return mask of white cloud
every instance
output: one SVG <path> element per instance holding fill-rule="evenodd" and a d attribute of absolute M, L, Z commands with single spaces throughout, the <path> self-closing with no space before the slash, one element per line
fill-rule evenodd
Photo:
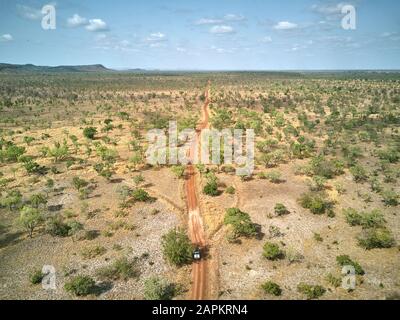
<path fill-rule="evenodd" d="M 13 41 L 13 39 L 12 35 L 8 34 L 2 34 L 4 35 L 0 36 L 0 41 L 6 42 Z"/>
<path fill-rule="evenodd" d="M 16 6 L 18 15 L 22 17 L 23 18 L 31 20 L 40 20 L 43 16 L 40 9 L 33 8 L 25 5 L 17 4 Z"/>
<path fill-rule="evenodd" d="M 187 52 L 187 49 L 182 47 L 178 47 L 175 49 L 179 52 L 180 52 L 184 53 Z"/>
<path fill-rule="evenodd" d="M 106 23 L 101 19 L 91 19 L 90 18 L 89 23 L 86 27 L 87 30 L 93 32 L 105 31 L 108 30 L 108 27 Z"/>
<path fill-rule="evenodd" d="M 146 39 L 146 42 L 155 43 L 157 43 L 167 41 L 166 35 L 165 34 L 160 32 L 150 34 Z"/>
<path fill-rule="evenodd" d="M 210 29 L 210 33 L 217 34 L 230 34 L 235 32 L 235 31 L 231 26 L 223 25 L 219 25 L 215 26 Z"/>
<path fill-rule="evenodd" d="M 198 20 L 193 23 L 196 25 L 219 25 L 225 23 L 232 22 L 238 22 L 246 20 L 246 19 L 243 15 L 231 14 L 227 14 L 222 18 L 203 18 Z"/>
<path fill-rule="evenodd" d="M 294 23 L 286 21 L 281 21 L 277 23 L 273 28 L 277 30 L 289 30 L 294 29 L 298 27 L 298 25 Z"/>
<path fill-rule="evenodd" d="M 224 20 L 227 21 L 241 21 L 245 20 L 245 17 L 242 15 L 231 14 L 227 14 L 226 16 L 225 14 Z"/>
<path fill-rule="evenodd" d="M 209 48 L 219 54 L 222 54 L 233 53 L 237 50 L 234 48 L 230 49 L 217 47 L 215 46 L 211 46 L 211 48 Z"/>
<path fill-rule="evenodd" d="M 219 19 L 213 19 L 204 18 L 197 20 L 195 23 L 195 25 L 208 25 L 219 24 L 223 22 L 223 20 Z"/>
<path fill-rule="evenodd" d="M 271 43 L 272 42 L 272 38 L 269 36 L 264 37 L 261 41 L 261 42 L 266 43 Z"/>
<path fill-rule="evenodd" d="M 74 14 L 72 17 L 67 19 L 67 25 L 72 28 L 82 26 L 87 24 L 87 19 L 83 17 L 82 17 L 78 14 Z"/>

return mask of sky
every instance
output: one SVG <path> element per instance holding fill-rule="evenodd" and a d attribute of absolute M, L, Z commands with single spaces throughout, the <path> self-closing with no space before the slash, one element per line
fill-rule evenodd
<path fill-rule="evenodd" d="M 270 1 L 266 0 L 118 0 L 109 1 L 89 0 L 58 0 L 53 2 L 33 0 L 0 0 L 0 63 L 31 64 L 51 66 L 66 65 L 102 64 L 107 67 L 116 69 L 135 68 L 171 70 L 291 70 L 400 69 L 400 0 L 353 0 L 349 1 L 291 0 Z M 42 26 L 42 8 L 45 4 L 55 7 L 55 29 L 45 30 Z M 344 5 L 352 5 L 355 9 L 355 29 L 343 29 L 342 22 L 346 15 L 341 12 Z"/>

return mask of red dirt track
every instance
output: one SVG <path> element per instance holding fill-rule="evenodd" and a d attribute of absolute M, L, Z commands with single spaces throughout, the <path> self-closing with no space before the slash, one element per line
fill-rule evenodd
<path fill-rule="evenodd" d="M 192 243 L 203 250 L 205 249 L 206 245 L 205 233 L 202 219 L 199 207 L 196 186 L 196 174 L 194 164 L 189 164 L 186 172 L 187 176 L 185 184 L 185 191 L 189 217 L 189 233 Z M 191 300 L 202 300 L 206 299 L 207 285 L 207 261 L 204 259 L 193 264 L 192 277 Z M 205 94 L 205 102 L 203 108 L 203 119 L 197 129 L 197 141 L 200 141 L 200 135 L 202 130 L 208 127 L 209 116 L 208 112 L 209 98 L 209 90 L 207 87 Z M 194 143 L 191 148 L 189 154 L 190 159 L 193 163 L 195 153 L 198 152 L 198 147 L 197 143 Z"/>

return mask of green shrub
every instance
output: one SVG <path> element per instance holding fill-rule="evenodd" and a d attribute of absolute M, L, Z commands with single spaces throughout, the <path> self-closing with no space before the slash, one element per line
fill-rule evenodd
<path fill-rule="evenodd" d="M 274 208 L 274 211 L 276 215 L 280 216 L 285 215 L 290 213 L 288 209 L 287 210 L 286 206 L 280 203 L 277 203 Z"/>
<path fill-rule="evenodd" d="M 78 231 L 83 230 L 83 225 L 77 221 L 70 221 L 66 223 L 64 223 L 63 219 L 60 217 L 52 217 L 47 220 L 46 225 L 46 232 L 53 236 L 62 237 L 66 237 L 71 236 L 77 233 Z"/>
<path fill-rule="evenodd" d="M 139 272 L 136 259 L 132 261 L 130 261 L 125 257 L 117 260 L 109 266 L 101 268 L 96 271 L 96 275 L 103 280 L 111 280 L 115 281 L 118 280 L 122 280 L 126 281 L 131 278 L 136 278 L 139 276 Z"/>
<path fill-rule="evenodd" d="M 338 277 L 335 277 L 333 274 L 329 273 L 326 277 L 326 281 L 330 284 L 335 288 L 336 288 L 340 287 L 342 283 L 342 279 Z"/>
<path fill-rule="evenodd" d="M 243 236 L 246 237 L 253 237 L 257 235 L 257 231 L 256 227 L 247 213 L 241 211 L 237 208 L 231 208 L 226 210 L 226 213 L 224 219 L 224 224 L 233 226 L 233 232 L 234 236 L 239 237 Z"/>
<path fill-rule="evenodd" d="M 282 175 L 281 172 L 277 171 L 271 171 L 265 174 L 265 179 L 269 180 L 272 183 L 278 183 L 282 182 L 282 178 L 281 180 Z"/>
<path fill-rule="evenodd" d="M 234 187 L 232 186 L 228 186 L 230 187 L 226 188 L 225 192 L 231 195 L 235 194 L 236 191 Z"/>
<path fill-rule="evenodd" d="M 135 189 L 131 194 L 133 200 L 139 202 L 147 202 L 151 200 L 151 198 L 147 191 L 143 190 L 145 189 L 138 188 L 140 189 Z"/>
<path fill-rule="evenodd" d="M 282 290 L 279 285 L 271 281 L 267 281 L 266 283 L 262 284 L 262 288 L 265 292 L 266 293 L 276 296 L 280 296 L 282 294 Z"/>
<path fill-rule="evenodd" d="M 361 182 L 366 181 L 368 177 L 367 174 L 366 170 L 361 166 L 357 164 L 350 168 L 350 172 L 353 176 L 355 181 L 357 182 Z"/>
<path fill-rule="evenodd" d="M 94 139 L 97 132 L 97 129 L 93 127 L 88 127 L 84 129 L 83 132 L 84 137 L 86 137 L 88 139 L 92 140 Z"/>
<path fill-rule="evenodd" d="M 384 204 L 387 206 L 398 206 L 399 204 L 399 200 L 400 196 L 393 190 L 385 190 L 383 191 L 382 191 L 381 195 L 383 199 Z"/>
<path fill-rule="evenodd" d="M 8 207 L 10 210 L 15 209 L 20 207 L 22 202 L 22 197 L 23 199 L 21 192 L 17 190 L 10 190 L 12 191 L 8 191 L 6 196 L 1 198 L 0 199 L 0 207 Z"/>
<path fill-rule="evenodd" d="M 300 283 L 297 287 L 298 292 L 302 293 L 302 294 L 306 295 L 307 299 L 309 300 L 313 299 L 317 299 L 321 297 L 326 291 L 327 290 L 323 287 L 319 285 L 313 285 L 302 283 Z"/>
<path fill-rule="evenodd" d="M 35 285 L 41 283 L 45 275 L 43 274 L 41 270 L 36 270 L 32 272 L 29 278 L 30 282 Z"/>
<path fill-rule="evenodd" d="M 324 193 L 311 192 L 307 192 L 309 193 L 302 194 L 299 200 L 300 205 L 304 208 L 308 209 L 314 214 L 323 214 L 327 212 L 332 206 L 331 202 L 327 201 Z"/>
<path fill-rule="evenodd" d="M 146 280 L 144 284 L 144 296 L 146 300 L 172 300 L 176 294 L 176 289 L 174 285 L 165 280 L 155 277 L 153 277 Z"/>
<path fill-rule="evenodd" d="M 321 155 L 314 158 L 310 161 L 310 166 L 313 173 L 313 175 L 322 177 L 327 179 L 331 179 L 343 173 L 344 165 L 343 163 L 337 160 L 328 160 L 323 156 Z"/>
<path fill-rule="evenodd" d="M 284 257 L 284 253 L 279 247 L 277 244 L 269 242 L 266 242 L 263 247 L 263 255 L 266 259 L 274 261 L 275 260 L 283 259 Z"/>
<path fill-rule="evenodd" d="M 74 177 L 72 181 L 74 187 L 79 191 L 83 188 L 87 187 L 89 184 L 88 182 L 83 179 L 81 179 L 78 177 Z"/>
<path fill-rule="evenodd" d="M 104 247 L 100 246 L 95 246 L 93 247 L 87 247 L 81 250 L 81 254 L 84 259 L 92 259 L 98 256 L 104 255 L 107 250 Z"/>
<path fill-rule="evenodd" d="M 385 160 L 391 163 L 395 163 L 399 161 L 400 157 L 400 153 L 395 149 L 388 149 L 377 152 L 380 159 Z"/>
<path fill-rule="evenodd" d="M 180 179 L 184 177 L 185 173 L 185 167 L 181 165 L 173 166 L 171 169 L 174 174 Z"/>
<path fill-rule="evenodd" d="M 392 234 L 388 229 L 384 228 L 376 228 L 372 229 L 365 230 L 358 238 L 358 242 L 360 246 L 368 250 L 376 248 L 392 248 L 395 244 L 395 240 Z"/>
<path fill-rule="evenodd" d="M 170 263 L 175 265 L 179 267 L 192 262 L 193 247 L 186 233 L 181 229 L 171 229 L 167 234 L 162 237 L 162 244 L 163 252 L 165 257 Z"/>
<path fill-rule="evenodd" d="M 37 209 L 30 207 L 25 206 L 22 210 L 21 209 L 20 215 L 17 220 L 17 223 L 21 226 L 29 233 L 29 238 L 33 236 L 34 229 L 42 223 L 44 218 L 42 213 Z"/>
<path fill-rule="evenodd" d="M 26 151 L 27 150 L 23 147 L 19 147 L 15 145 L 12 143 L 10 143 L 4 150 L 0 149 L 0 162 L 17 162 L 17 161 L 21 155 L 22 156 Z"/>
<path fill-rule="evenodd" d="M 38 193 L 40 194 L 35 194 L 31 195 L 29 199 L 29 203 L 35 208 L 37 209 L 42 205 L 46 205 L 48 201 L 45 195 Z"/>
<path fill-rule="evenodd" d="M 203 189 L 203 193 L 209 196 L 213 196 L 214 197 L 219 195 L 218 187 L 218 183 L 215 181 L 208 181 L 206 185 L 205 185 Z"/>
<path fill-rule="evenodd" d="M 370 212 L 363 212 L 359 213 L 354 209 L 350 208 L 344 210 L 344 214 L 346 218 L 346 221 L 352 226 L 361 226 L 365 229 L 366 228 L 373 228 L 380 227 L 384 226 L 385 222 L 386 222 L 382 213 L 378 210 L 374 210 Z"/>
<path fill-rule="evenodd" d="M 66 283 L 64 287 L 66 291 L 70 292 L 77 296 L 86 296 L 93 293 L 95 288 L 95 282 L 91 277 L 87 276 L 80 276 L 80 275 L 75 277 Z"/>
<path fill-rule="evenodd" d="M 357 275 L 364 275 L 365 273 L 361 266 L 356 262 L 351 259 L 348 255 L 340 255 L 342 256 L 337 256 L 336 259 L 337 263 L 342 267 L 348 265 L 353 266 Z"/>

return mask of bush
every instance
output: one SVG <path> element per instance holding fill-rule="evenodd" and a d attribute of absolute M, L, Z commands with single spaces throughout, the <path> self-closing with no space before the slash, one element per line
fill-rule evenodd
<path fill-rule="evenodd" d="M 244 236 L 247 237 L 253 237 L 257 235 L 257 230 L 255 224 L 251 220 L 250 216 L 246 213 L 241 211 L 237 208 L 231 208 L 227 210 L 224 219 L 224 224 L 233 226 L 233 235 L 236 237 Z"/>
<path fill-rule="evenodd" d="M 388 149 L 377 152 L 380 159 L 385 160 L 391 163 L 395 163 L 399 161 L 400 157 L 400 153 L 395 149 Z"/>
<path fill-rule="evenodd" d="M 6 196 L 0 199 L 0 207 L 7 207 L 11 210 L 14 209 L 19 208 L 22 202 L 22 195 L 20 191 L 16 190 L 10 190 L 12 191 L 8 191 Z"/>
<path fill-rule="evenodd" d="M 84 259 L 91 259 L 102 255 L 107 251 L 104 247 L 100 246 L 95 246 L 93 247 L 87 247 L 83 249 L 82 248 L 81 254 Z"/>
<path fill-rule="evenodd" d="M 40 194 L 34 194 L 29 198 L 29 202 L 33 207 L 37 209 L 42 205 L 46 205 L 48 201 L 45 195 L 38 193 Z"/>
<path fill-rule="evenodd" d="M 167 234 L 162 237 L 162 244 L 163 252 L 165 257 L 170 263 L 175 265 L 179 267 L 192 262 L 193 247 L 188 237 L 185 232 L 181 229 L 172 229 Z"/>
<path fill-rule="evenodd" d="M 91 277 L 87 276 L 77 276 L 72 279 L 66 283 L 64 287 L 66 291 L 70 292 L 77 296 L 86 296 L 94 292 L 95 286 L 95 282 Z"/>
<path fill-rule="evenodd" d="M 269 294 L 276 296 L 280 296 L 282 293 L 282 291 L 279 285 L 271 281 L 268 281 L 261 286 L 264 291 Z"/>
<path fill-rule="evenodd" d="M 208 181 L 206 185 L 205 185 L 203 189 L 203 193 L 209 196 L 213 196 L 214 197 L 219 195 L 218 187 L 218 183 L 215 181 Z"/>
<path fill-rule="evenodd" d="M 0 162 L 16 162 L 20 156 L 22 156 L 26 151 L 27 150 L 23 147 L 19 147 L 11 143 L 5 148 L 7 149 L 3 150 L 0 147 Z"/>
<path fill-rule="evenodd" d="M 137 260 L 129 261 L 126 257 L 116 260 L 111 266 L 101 268 L 97 270 L 96 274 L 100 279 L 105 280 L 122 280 L 126 281 L 131 278 L 137 278 L 139 275 L 139 271 L 136 264 Z"/>
<path fill-rule="evenodd" d="M 154 277 L 146 280 L 144 284 L 144 296 L 146 300 L 172 300 L 176 294 L 175 286 L 172 284 L 163 279 L 157 278 L 158 277 Z"/>
<path fill-rule="evenodd" d="M 231 195 L 235 194 L 236 191 L 234 187 L 232 186 L 228 186 L 230 187 L 226 188 L 225 192 Z"/>
<path fill-rule="evenodd" d="M 282 175 L 281 172 L 277 171 L 272 171 L 265 174 L 265 179 L 269 180 L 272 183 L 279 183 L 283 180 L 281 179 Z"/>
<path fill-rule="evenodd" d="M 336 256 L 336 260 L 339 265 L 343 267 L 344 266 L 348 265 L 353 266 L 357 275 L 364 275 L 365 273 L 361 266 L 356 262 L 350 259 L 351 258 L 347 255 Z"/>
<path fill-rule="evenodd" d="M 275 260 L 283 259 L 284 257 L 284 253 L 279 247 L 277 244 L 269 242 L 266 242 L 263 247 L 263 255 L 266 259 L 274 261 Z"/>
<path fill-rule="evenodd" d="M 65 140 L 62 145 L 58 142 L 55 142 L 53 148 L 48 148 L 47 151 L 47 155 L 53 158 L 54 158 L 55 163 L 65 159 L 68 155 L 69 153 L 69 149 L 67 144 Z"/>
<path fill-rule="evenodd" d="M 297 287 L 298 292 L 302 293 L 302 294 L 306 295 L 307 299 L 309 300 L 313 299 L 317 299 L 321 297 L 326 291 L 327 290 L 323 287 L 319 285 L 311 285 L 303 283 L 300 283 Z"/>
<path fill-rule="evenodd" d="M 131 195 L 133 200 L 139 202 L 147 202 L 151 200 L 151 198 L 147 191 L 146 191 L 143 189 L 139 188 L 134 190 Z"/>
<path fill-rule="evenodd" d="M 381 195 L 383 197 L 383 201 L 386 206 L 395 206 L 399 205 L 399 195 L 393 190 L 386 190 L 382 192 Z"/>
<path fill-rule="evenodd" d="M 48 219 L 46 223 L 46 230 L 50 235 L 60 237 L 66 237 L 71 236 L 77 233 L 78 231 L 83 230 L 83 225 L 77 221 L 69 221 L 68 223 L 64 223 L 63 219 L 60 217 L 51 217 L 53 218 Z"/>
<path fill-rule="evenodd" d="M 358 242 L 360 246 L 368 250 L 376 248 L 390 248 L 394 246 L 395 242 L 394 238 L 392 234 L 388 229 L 384 228 L 377 228 L 373 229 L 369 229 L 364 231 L 362 235 L 358 237 Z"/>
<path fill-rule="evenodd" d="M 308 209 L 314 214 L 323 214 L 329 210 L 332 206 L 330 202 L 326 200 L 325 195 L 324 193 L 310 192 L 302 195 L 301 196 L 299 200 L 300 205 L 304 208 Z"/>
<path fill-rule="evenodd" d="M 352 226 L 362 226 L 364 229 L 369 228 L 373 228 L 380 227 L 384 226 L 385 222 L 386 222 L 382 213 L 378 210 L 374 210 L 370 212 L 365 212 L 359 213 L 354 209 L 351 208 L 344 210 L 344 212 L 347 222 Z"/>
<path fill-rule="evenodd" d="M 337 288 L 341 286 L 342 282 L 341 278 L 337 277 L 336 278 L 333 274 L 329 273 L 326 277 L 326 281 L 330 284 L 335 288 Z"/>
<path fill-rule="evenodd" d="M 74 187 L 79 191 L 83 188 L 87 187 L 89 184 L 88 182 L 83 179 L 81 179 L 78 177 L 74 177 L 72 181 Z"/>
<path fill-rule="evenodd" d="M 173 166 L 171 169 L 174 174 L 180 179 L 184 177 L 185 173 L 185 167 L 181 165 Z"/>
<path fill-rule="evenodd" d="M 29 237 L 31 237 L 32 239 L 33 233 L 35 228 L 40 225 L 43 221 L 43 216 L 39 211 L 39 210 L 34 208 L 25 206 L 21 211 L 20 214 L 19 218 L 17 219 L 17 223 L 21 226 L 29 233 Z"/>
<path fill-rule="evenodd" d="M 29 278 L 30 282 L 35 285 L 41 283 L 45 275 L 43 274 L 41 270 L 36 270 L 32 272 Z"/>
<path fill-rule="evenodd" d="M 88 127 L 84 129 L 83 132 L 84 137 L 86 137 L 88 139 L 92 140 L 94 139 L 97 132 L 97 129 L 93 127 Z"/>
<path fill-rule="evenodd" d="M 280 203 L 277 203 L 274 208 L 274 211 L 276 215 L 280 216 L 285 215 L 290 213 L 288 209 L 287 210 L 286 206 Z"/>
<path fill-rule="evenodd" d="M 329 160 L 325 159 L 322 155 L 316 157 L 311 160 L 310 165 L 313 175 L 319 176 L 327 179 L 331 179 L 343 173 L 344 164 L 341 162 L 337 160 Z"/>
<path fill-rule="evenodd" d="M 366 181 L 368 177 L 367 176 L 366 170 L 361 166 L 360 165 L 356 165 L 350 168 L 350 172 L 353 176 L 355 181 L 357 182 L 361 182 Z"/>

